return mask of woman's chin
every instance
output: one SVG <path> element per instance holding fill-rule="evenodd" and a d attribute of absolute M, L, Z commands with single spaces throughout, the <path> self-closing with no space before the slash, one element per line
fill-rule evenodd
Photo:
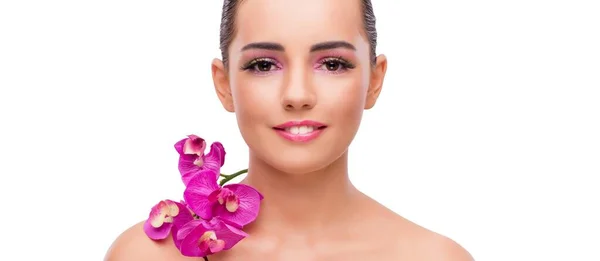
<path fill-rule="evenodd" d="M 305 174 L 312 173 L 325 168 L 329 164 L 316 164 L 312 162 L 303 161 L 305 162 L 294 160 L 286 164 L 281 161 L 277 162 L 277 165 L 272 165 L 272 167 L 284 173 L 292 175 L 301 175 Z"/>
<path fill-rule="evenodd" d="M 282 172 L 294 175 L 300 175 L 315 172 L 326 168 L 339 159 L 343 153 L 333 153 L 327 150 L 316 151 L 297 149 L 288 149 L 284 151 L 274 152 L 268 152 L 264 154 L 263 160 L 272 167 Z"/>

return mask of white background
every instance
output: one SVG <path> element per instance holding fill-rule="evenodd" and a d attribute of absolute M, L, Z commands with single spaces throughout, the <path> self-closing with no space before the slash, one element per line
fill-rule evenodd
<path fill-rule="evenodd" d="M 477 260 L 599 260 L 599 182 L 595 180 L 600 173 L 600 22 L 597 1 L 544 1 L 522 0 L 488 1 L 399 1 L 373 0 L 379 31 L 378 52 L 389 56 L 389 68 L 381 98 L 375 108 L 365 114 L 364 122 L 351 148 L 351 177 L 358 187 L 393 210 L 423 226 L 450 237 L 468 249 Z M 228 152 L 224 173 L 246 167 L 247 151 L 236 127 L 234 115 L 224 112 L 215 96 L 210 75 L 210 59 L 220 57 L 218 35 L 222 1 L 145 1 L 123 0 L 85 1 L 1 1 L 0 7 L 0 191 L 2 198 L 0 260 L 101 260 L 112 241 L 126 228 L 146 218 L 150 207 L 162 198 L 180 199 L 183 188 L 178 175 L 174 142 L 191 133 L 223 142 Z"/>

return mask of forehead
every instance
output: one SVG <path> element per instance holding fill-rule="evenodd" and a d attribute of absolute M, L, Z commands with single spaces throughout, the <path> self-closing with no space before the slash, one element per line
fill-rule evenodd
<path fill-rule="evenodd" d="M 360 0 L 243 0 L 238 7 L 236 18 L 236 35 L 231 47 L 239 50 L 241 46 L 251 42 L 276 42 L 282 44 L 286 49 L 305 49 L 317 42 L 334 41 L 342 40 L 352 43 L 358 48 L 367 43 L 363 36 L 363 21 Z"/>

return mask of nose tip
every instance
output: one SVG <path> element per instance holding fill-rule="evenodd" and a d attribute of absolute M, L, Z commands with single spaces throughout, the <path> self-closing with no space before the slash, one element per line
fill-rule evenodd
<path fill-rule="evenodd" d="M 313 92 L 307 87 L 295 87 L 291 88 L 288 88 L 285 92 L 283 99 L 282 104 L 285 110 L 289 111 L 298 110 L 308 110 L 313 108 L 316 102 L 316 98 Z"/>
<path fill-rule="evenodd" d="M 301 103 L 295 104 L 291 103 L 287 103 L 285 106 L 285 109 L 289 111 L 294 110 L 305 109 L 310 109 L 314 106 L 313 105 L 309 104 L 299 104 Z"/>
<path fill-rule="evenodd" d="M 303 110 L 307 110 L 311 109 L 315 106 L 316 102 L 316 94 L 313 86 L 309 84 L 311 82 L 308 75 L 304 73 L 297 72 L 295 75 L 289 75 L 294 77 L 290 77 L 287 83 L 284 87 L 282 95 L 282 105 L 286 111 Z"/>

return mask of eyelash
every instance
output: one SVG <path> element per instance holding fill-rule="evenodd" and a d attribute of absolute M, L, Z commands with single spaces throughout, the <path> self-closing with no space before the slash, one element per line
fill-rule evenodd
<path fill-rule="evenodd" d="M 241 67 L 241 70 L 246 71 L 250 71 L 253 73 L 262 74 L 272 72 L 271 70 L 265 72 L 259 70 L 255 68 L 258 64 L 263 62 L 268 63 L 272 68 L 272 66 L 276 66 L 276 68 L 278 64 L 274 59 L 268 58 L 256 58 L 245 64 Z"/>
<path fill-rule="evenodd" d="M 263 74 L 272 72 L 272 70 L 266 71 L 261 71 L 255 68 L 258 64 L 264 62 L 271 66 L 275 66 L 279 69 L 281 69 L 277 62 L 270 58 L 256 58 L 247 63 L 243 65 L 240 69 L 244 71 L 249 71 L 253 73 L 259 74 Z M 329 73 L 338 74 L 346 71 L 355 68 L 355 65 L 345 59 L 341 57 L 328 57 L 319 61 L 319 65 L 317 68 L 327 64 L 328 63 L 335 63 L 341 65 L 341 71 L 329 71 Z"/>
<path fill-rule="evenodd" d="M 344 72 L 348 70 L 356 68 L 355 67 L 355 65 L 345 59 L 344 59 L 341 57 L 329 57 L 322 59 L 319 63 L 320 67 L 326 64 L 327 63 L 333 62 L 338 64 L 342 67 L 341 72 L 337 71 L 332 71 L 330 72 L 336 74 L 339 73 Z"/>

